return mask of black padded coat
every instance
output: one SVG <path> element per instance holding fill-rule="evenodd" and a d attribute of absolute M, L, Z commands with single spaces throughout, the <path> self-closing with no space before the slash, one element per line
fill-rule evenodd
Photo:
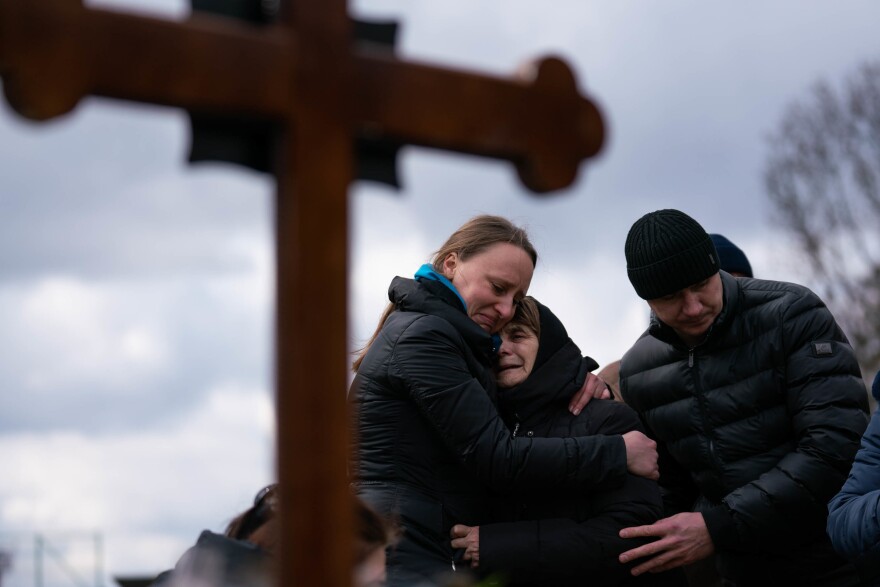
<path fill-rule="evenodd" d="M 397 517 L 404 533 L 396 548 L 389 551 L 389 584 L 411 585 L 454 567 L 449 531 L 456 522 L 475 526 L 487 521 L 487 496 L 490 491 L 538 491 L 549 485 L 573 491 L 587 489 L 601 484 L 619 485 L 626 476 L 625 446 L 621 437 L 550 439 L 512 438 L 493 402 L 495 388 L 490 366 L 494 351 L 491 337 L 466 315 L 456 295 L 439 282 L 397 278 L 393 280 L 388 294 L 397 309 L 389 317 L 362 362 L 350 389 L 356 445 L 351 470 L 359 495 L 383 513 Z"/>
<path fill-rule="evenodd" d="M 823 302 L 809 290 L 795 284 L 733 277 L 722 271 L 723 308 L 701 345 L 688 349 L 668 326 L 653 317 L 650 328 L 624 356 L 621 366 L 621 388 L 624 399 L 639 413 L 659 445 L 661 482 L 668 512 L 701 510 L 718 555 L 717 562 L 721 575 L 740 584 L 854 585 L 854 570 L 832 551 L 825 529 L 828 501 L 844 482 L 867 422 L 867 395 L 852 348 Z"/>
<path fill-rule="evenodd" d="M 684 579 L 677 572 L 633 577 L 629 570 L 633 565 L 623 566 L 617 559 L 618 555 L 646 541 L 620 539 L 619 532 L 622 528 L 651 524 L 662 516 L 663 507 L 659 487 L 655 481 L 629 474 L 620 488 L 571 494 L 548 485 L 544 494 L 525 496 L 515 495 L 497 500 L 495 514 L 503 522 L 480 526 L 480 568 L 482 572 L 499 572 L 510 577 L 509 585 L 560 587 L 589 584 L 597 587 L 616 585 L 684 585 Z M 567 437 L 591 435 L 615 435 L 642 429 L 638 416 L 627 405 L 611 400 L 592 400 L 577 417 L 568 412 L 569 399 L 583 384 L 588 373 L 598 366 L 590 357 L 582 357 L 579 348 L 570 339 L 521 385 L 501 392 L 499 403 L 502 415 L 518 437 Z"/>

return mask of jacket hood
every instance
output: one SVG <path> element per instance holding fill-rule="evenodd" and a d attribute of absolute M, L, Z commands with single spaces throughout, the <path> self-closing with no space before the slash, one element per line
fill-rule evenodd
<path fill-rule="evenodd" d="M 537 370 L 542 366 L 565 345 L 571 341 L 564 326 L 558 318 L 550 309 L 533 298 L 539 312 L 540 330 L 539 345 L 533 370 Z"/>

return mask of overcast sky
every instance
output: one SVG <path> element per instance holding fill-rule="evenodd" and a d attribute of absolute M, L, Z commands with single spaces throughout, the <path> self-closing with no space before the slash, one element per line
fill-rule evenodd
<path fill-rule="evenodd" d="M 270 384 L 272 297 L 271 179 L 249 171 L 214 165 L 187 166 L 188 129 L 181 111 L 86 99 L 72 114 L 40 125 L 22 119 L 0 101 L 0 440 L 0 547 L 14 553 L 14 570 L 3 587 L 33 585 L 33 533 L 43 533 L 83 576 L 92 576 L 93 532 L 103 535 L 103 569 L 108 575 L 154 573 L 171 566 L 204 527 L 219 531 L 272 477 L 274 427 Z M 557 311 L 581 349 L 603 364 L 619 358 L 645 326 L 647 311 L 626 280 L 623 244 L 628 227 L 644 212 L 675 206 L 743 247 L 759 276 L 798 280 L 797 268 L 786 263 L 787 247 L 772 225 L 761 179 L 767 137 L 787 107 L 821 77 L 836 83 L 863 61 L 880 56 L 880 4 L 870 0 L 737 2 L 557 0 L 553 3 L 506 0 L 447 2 L 420 0 L 360 0 L 350 7 L 357 16 L 400 20 L 399 53 L 406 58 L 505 76 L 530 59 L 554 53 L 575 69 L 580 87 L 600 104 L 610 133 L 603 155 L 583 166 L 576 186 L 541 199 L 524 192 L 509 164 L 409 148 L 402 155 L 403 192 L 365 184 L 351 188 L 351 348 L 359 346 L 374 328 L 393 275 L 411 275 L 458 225 L 477 213 L 502 214 L 528 227 L 541 256 L 530 292 Z M 106 0 L 92 5 L 128 7 L 181 19 L 188 9 L 178 0 Z M 46 559 L 47 584 L 67 585 L 57 563 Z"/>

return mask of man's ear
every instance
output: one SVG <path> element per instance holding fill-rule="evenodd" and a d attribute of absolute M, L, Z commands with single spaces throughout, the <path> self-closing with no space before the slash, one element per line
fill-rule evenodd
<path fill-rule="evenodd" d="M 442 264 L 442 272 L 445 277 L 450 280 L 454 277 L 457 266 L 458 260 L 458 255 L 455 251 L 447 255 Z"/>

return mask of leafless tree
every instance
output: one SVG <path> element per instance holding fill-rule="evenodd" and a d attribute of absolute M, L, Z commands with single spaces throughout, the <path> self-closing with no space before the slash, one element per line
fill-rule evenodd
<path fill-rule="evenodd" d="M 764 173 L 765 186 L 777 221 L 794 239 L 801 254 L 806 280 L 824 298 L 842 326 L 854 347 L 866 377 L 872 376 L 880 366 L 880 60 L 863 64 L 836 89 L 825 81 L 818 81 L 805 100 L 794 102 L 786 110 L 777 129 L 769 138 L 769 153 Z"/>

